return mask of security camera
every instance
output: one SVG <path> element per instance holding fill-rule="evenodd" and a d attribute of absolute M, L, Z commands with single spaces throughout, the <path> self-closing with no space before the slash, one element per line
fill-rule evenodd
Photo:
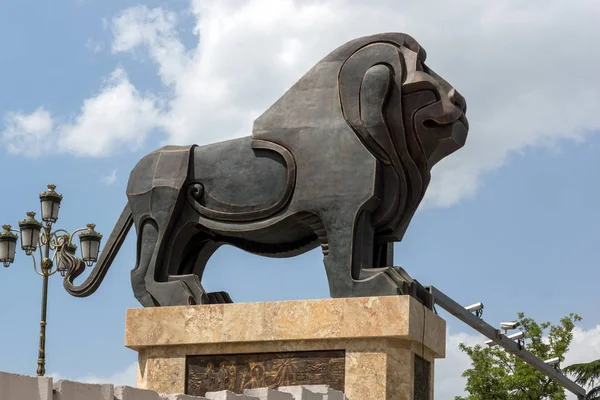
<path fill-rule="evenodd" d="M 502 322 L 501 325 L 501 329 L 505 330 L 513 330 L 517 328 L 520 325 L 519 322 Z"/>
<path fill-rule="evenodd" d="M 556 366 L 560 363 L 560 359 L 559 357 L 555 357 L 550 359 L 549 359 L 545 361 L 545 363 L 551 366 Z"/>
<path fill-rule="evenodd" d="M 483 303 L 479 302 L 466 307 L 465 308 L 466 310 L 470 312 L 475 312 L 483 310 L 484 306 Z"/>
<path fill-rule="evenodd" d="M 513 340 L 518 340 L 516 341 L 523 339 L 525 335 L 523 331 L 520 331 L 516 333 L 511 335 L 506 336 L 506 338 Z M 496 345 L 495 341 L 493 340 L 489 340 L 485 342 L 485 344 L 491 347 Z"/>
<path fill-rule="evenodd" d="M 507 336 L 508 339 L 515 340 L 519 340 L 523 339 L 525 335 L 523 331 L 520 331 L 516 333 L 511 335 Z"/>

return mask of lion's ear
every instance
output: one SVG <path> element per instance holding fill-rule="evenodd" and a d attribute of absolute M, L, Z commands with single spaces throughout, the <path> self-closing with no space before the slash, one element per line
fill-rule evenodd
<path fill-rule="evenodd" d="M 357 134 L 359 138 L 371 153 L 381 162 L 386 165 L 396 164 L 398 160 L 392 136 L 385 118 L 385 109 L 391 95 L 395 97 L 394 104 L 400 117 L 402 113 L 400 88 L 403 74 L 403 64 L 398 47 L 388 43 L 381 42 L 371 44 L 360 49 L 351 55 L 342 65 L 338 79 L 341 108 L 345 119 L 348 124 Z"/>
<path fill-rule="evenodd" d="M 393 153 L 394 146 L 384 118 L 384 108 L 388 99 L 389 93 L 392 89 L 394 75 L 389 66 L 382 64 L 377 64 L 368 69 L 365 73 L 363 77 L 359 94 L 359 99 L 361 123 L 362 127 L 361 131 L 367 133 L 369 138 L 374 141 L 374 146 L 373 151 L 380 154 L 386 164 L 391 164 L 390 153 Z"/>

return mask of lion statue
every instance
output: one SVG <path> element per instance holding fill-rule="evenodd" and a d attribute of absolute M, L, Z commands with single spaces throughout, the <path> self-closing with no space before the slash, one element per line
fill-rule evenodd
<path fill-rule="evenodd" d="M 449 84 L 426 65 L 426 52 L 411 36 L 399 33 L 384 33 L 353 40 L 336 49 L 320 61 L 254 122 L 251 136 L 203 146 L 166 146 L 151 153 L 140 160 L 131 173 L 127 188 L 128 202 L 90 275 L 79 286 L 73 282 L 83 271 L 79 268 L 65 278 L 64 286 L 69 293 L 78 297 L 89 296 L 98 288 L 132 225 L 137 233 L 137 263 L 131 274 L 133 292 L 142 306 L 165 306 L 232 302 L 226 292 L 206 293 L 200 282 L 208 260 L 221 245 L 228 244 L 254 254 L 270 257 L 292 257 L 321 246 L 331 297 L 379 296 L 405 294 L 411 280 L 402 269 L 393 266 L 393 243 L 401 240 L 429 184 L 431 168 L 439 161 L 464 146 L 468 130 L 465 99 Z"/>

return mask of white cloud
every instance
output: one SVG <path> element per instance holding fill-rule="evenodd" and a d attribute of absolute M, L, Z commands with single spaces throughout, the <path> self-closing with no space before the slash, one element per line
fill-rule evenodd
<path fill-rule="evenodd" d="M 570 351 L 568 352 L 562 365 L 565 366 L 578 363 L 584 363 L 600 359 L 600 324 L 595 327 L 587 331 L 585 331 L 579 328 L 575 328 L 573 332 L 573 339 Z M 566 397 L 570 400 L 576 400 L 576 396 L 570 394 Z"/>
<path fill-rule="evenodd" d="M 150 9 L 144 6 L 136 6 L 126 10 L 113 19 L 113 30 L 114 36 L 113 53 L 130 51 L 141 45 L 145 45 L 153 59 L 158 61 L 159 69 L 158 73 L 164 84 L 168 85 L 176 83 L 186 71 L 189 60 L 184 47 L 177 38 L 176 26 L 177 22 L 177 17 L 175 13 L 164 10 L 160 8 Z"/>
<path fill-rule="evenodd" d="M 145 140 L 150 131 L 156 127 L 160 117 L 156 102 L 151 96 L 144 96 L 130 83 L 124 70 L 117 67 L 105 82 L 97 95 L 84 101 L 79 114 L 72 121 L 59 124 L 55 123 L 50 113 L 42 107 L 31 113 L 13 112 L 5 116 L 5 128 L 1 134 L 7 149 L 11 153 L 34 157 L 38 157 L 47 146 L 52 146 L 53 151 L 70 153 L 76 155 L 99 156 L 112 153 L 119 149 L 136 150 Z"/>
<path fill-rule="evenodd" d="M 0 136 L 4 139 L 8 152 L 14 154 L 24 154 L 33 157 L 37 157 L 46 149 L 44 146 L 49 144 L 48 136 L 51 135 L 54 126 L 54 122 L 50 113 L 41 107 L 30 114 L 26 114 L 18 112 L 9 113 L 5 117 L 5 127 Z"/>
<path fill-rule="evenodd" d="M 461 376 L 463 372 L 471 366 L 470 358 L 458 348 L 459 343 L 463 343 L 469 346 L 482 343 L 485 339 L 483 335 L 477 334 L 469 334 L 461 332 L 456 334 L 447 333 L 446 358 L 435 362 L 434 380 L 435 382 L 435 398 L 441 400 L 453 400 L 455 396 L 459 396 L 464 394 L 465 379 Z"/>
<path fill-rule="evenodd" d="M 103 176 L 102 179 L 103 183 L 108 186 L 112 185 L 116 182 L 117 176 L 117 170 L 115 169 L 111 171 L 110 174 Z"/>
<path fill-rule="evenodd" d="M 600 68 L 600 55 L 586 44 L 600 40 L 600 3 L 594 0 L 518 2 L 514 0 L 500 0 L 493 5 L 473 0 L 458 0 L 450 4 L 442 0 L 427 2 L 382 0 L 374 4 L 353 0 L 331 0 L 326 2 L 285 0 L 207 1 L 193 0 L 189 9 L 195 20 L 196 46 L 187 50 L 178 36 L 178 15 L 172 10 L 139 6 L 124 10 L 112 20 L 113 52 L 147 53 L 156 65 L 158 75 L 170 94 L 162 104 L 137 92 L 120 69 L 96 98 L 86 100 L 79 116 L 57 133 L 68 140 L 63 151 L 98 156 L 107 154 L 124 145 L 134 148 L 143 142 L 151 129 L 158 128 L 165 132 L 165 142 L 174 144 L 195 143 L 202 144 L 250 134 L 253 120 L 324 55 L 346 41 L 362 35 L 388 31 L 406 32 L 415 37 L 428 51 L 430 65 L 467 97 L 471 130 L 466 147 L 436 166 L 425 204 L 446 207 L 474 195 L 484 174 L 503 165 L 509 156 L 532 146 L 553 146 L 562 140 L 584 140 L 589 133 L 600 128 L 596 115 L 600 109 L 600 81 L 593 79 Z M 26 133 L 8 140 L 9 151 L 18 152 Z"/>
<path fill-rule="evenodd" d="M 563 364 L 567 365 L 592 361 L 593 360 L 600 359 L 600 325 L 597 325 L 595 328 L 585 331 L 579 328 L 575 328 L 573 332 L 573 339 L 571 349 L 568 353 Z"/>
<path fill-rule="evenodd" d="M 159 116 L 155 101 L 152 97 L 146 97 L 139 93 L 129 80 L 123 69 L 117 68 L 108 79 L 97 96 L 85 100 L 78 116 L 72 122 L 58 126 L 59 146 L 63 151 L 81 155 L 97 156 L 113 152 L 118 148 L 129 147 L 130 150 L 135 150 L 144 143 L 146 137 L 156 126 Z"/>

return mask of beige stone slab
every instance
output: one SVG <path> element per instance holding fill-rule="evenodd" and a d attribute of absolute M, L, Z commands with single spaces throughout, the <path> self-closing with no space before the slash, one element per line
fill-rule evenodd
<path fill-rule="evenodd" d="M 445 321 L 409 296 L 384 296 L 377 297 L 310 300 L 235 304 L 145 308 L 127 310 L 125 345 L 136 350 L 166 346 L 222 344 L 231 343 L 267 343 L 272 350 L 274 342 L 291 342 L 377 338 L 390 338 L 421 343 L 437 357 L 445 357 Z"/>
<path fill-rule="evenodd" d="M 150 356 L 142 351 L 138 356 L 138 387 L 140 388 L 153 390 L 160 393 L 176 394 L 185 392 L 185 356 L 179 355 L 175 355 L 156 357 Z"/>
<path fill-rule="evenodd" d="M 414 396 L 414 364 L 417 354 L 431 363 L 430 388 L 433 396 L 433 372 L 435 359 L 445 357 L 446 333 L 445 321 L 409 296 L 376 297 L 276 302 L 149 308 L 127 310 L 125 345 L 139 352 L 138 386 L 160 392 L 175 393 L 185 391 L 186 357 L 194 355 L 272 353 L 329 350 L 343 350 L 345 354 L 345 374 L 344 391 L 349 399 L 390 400 L 411 400 Z"/>

